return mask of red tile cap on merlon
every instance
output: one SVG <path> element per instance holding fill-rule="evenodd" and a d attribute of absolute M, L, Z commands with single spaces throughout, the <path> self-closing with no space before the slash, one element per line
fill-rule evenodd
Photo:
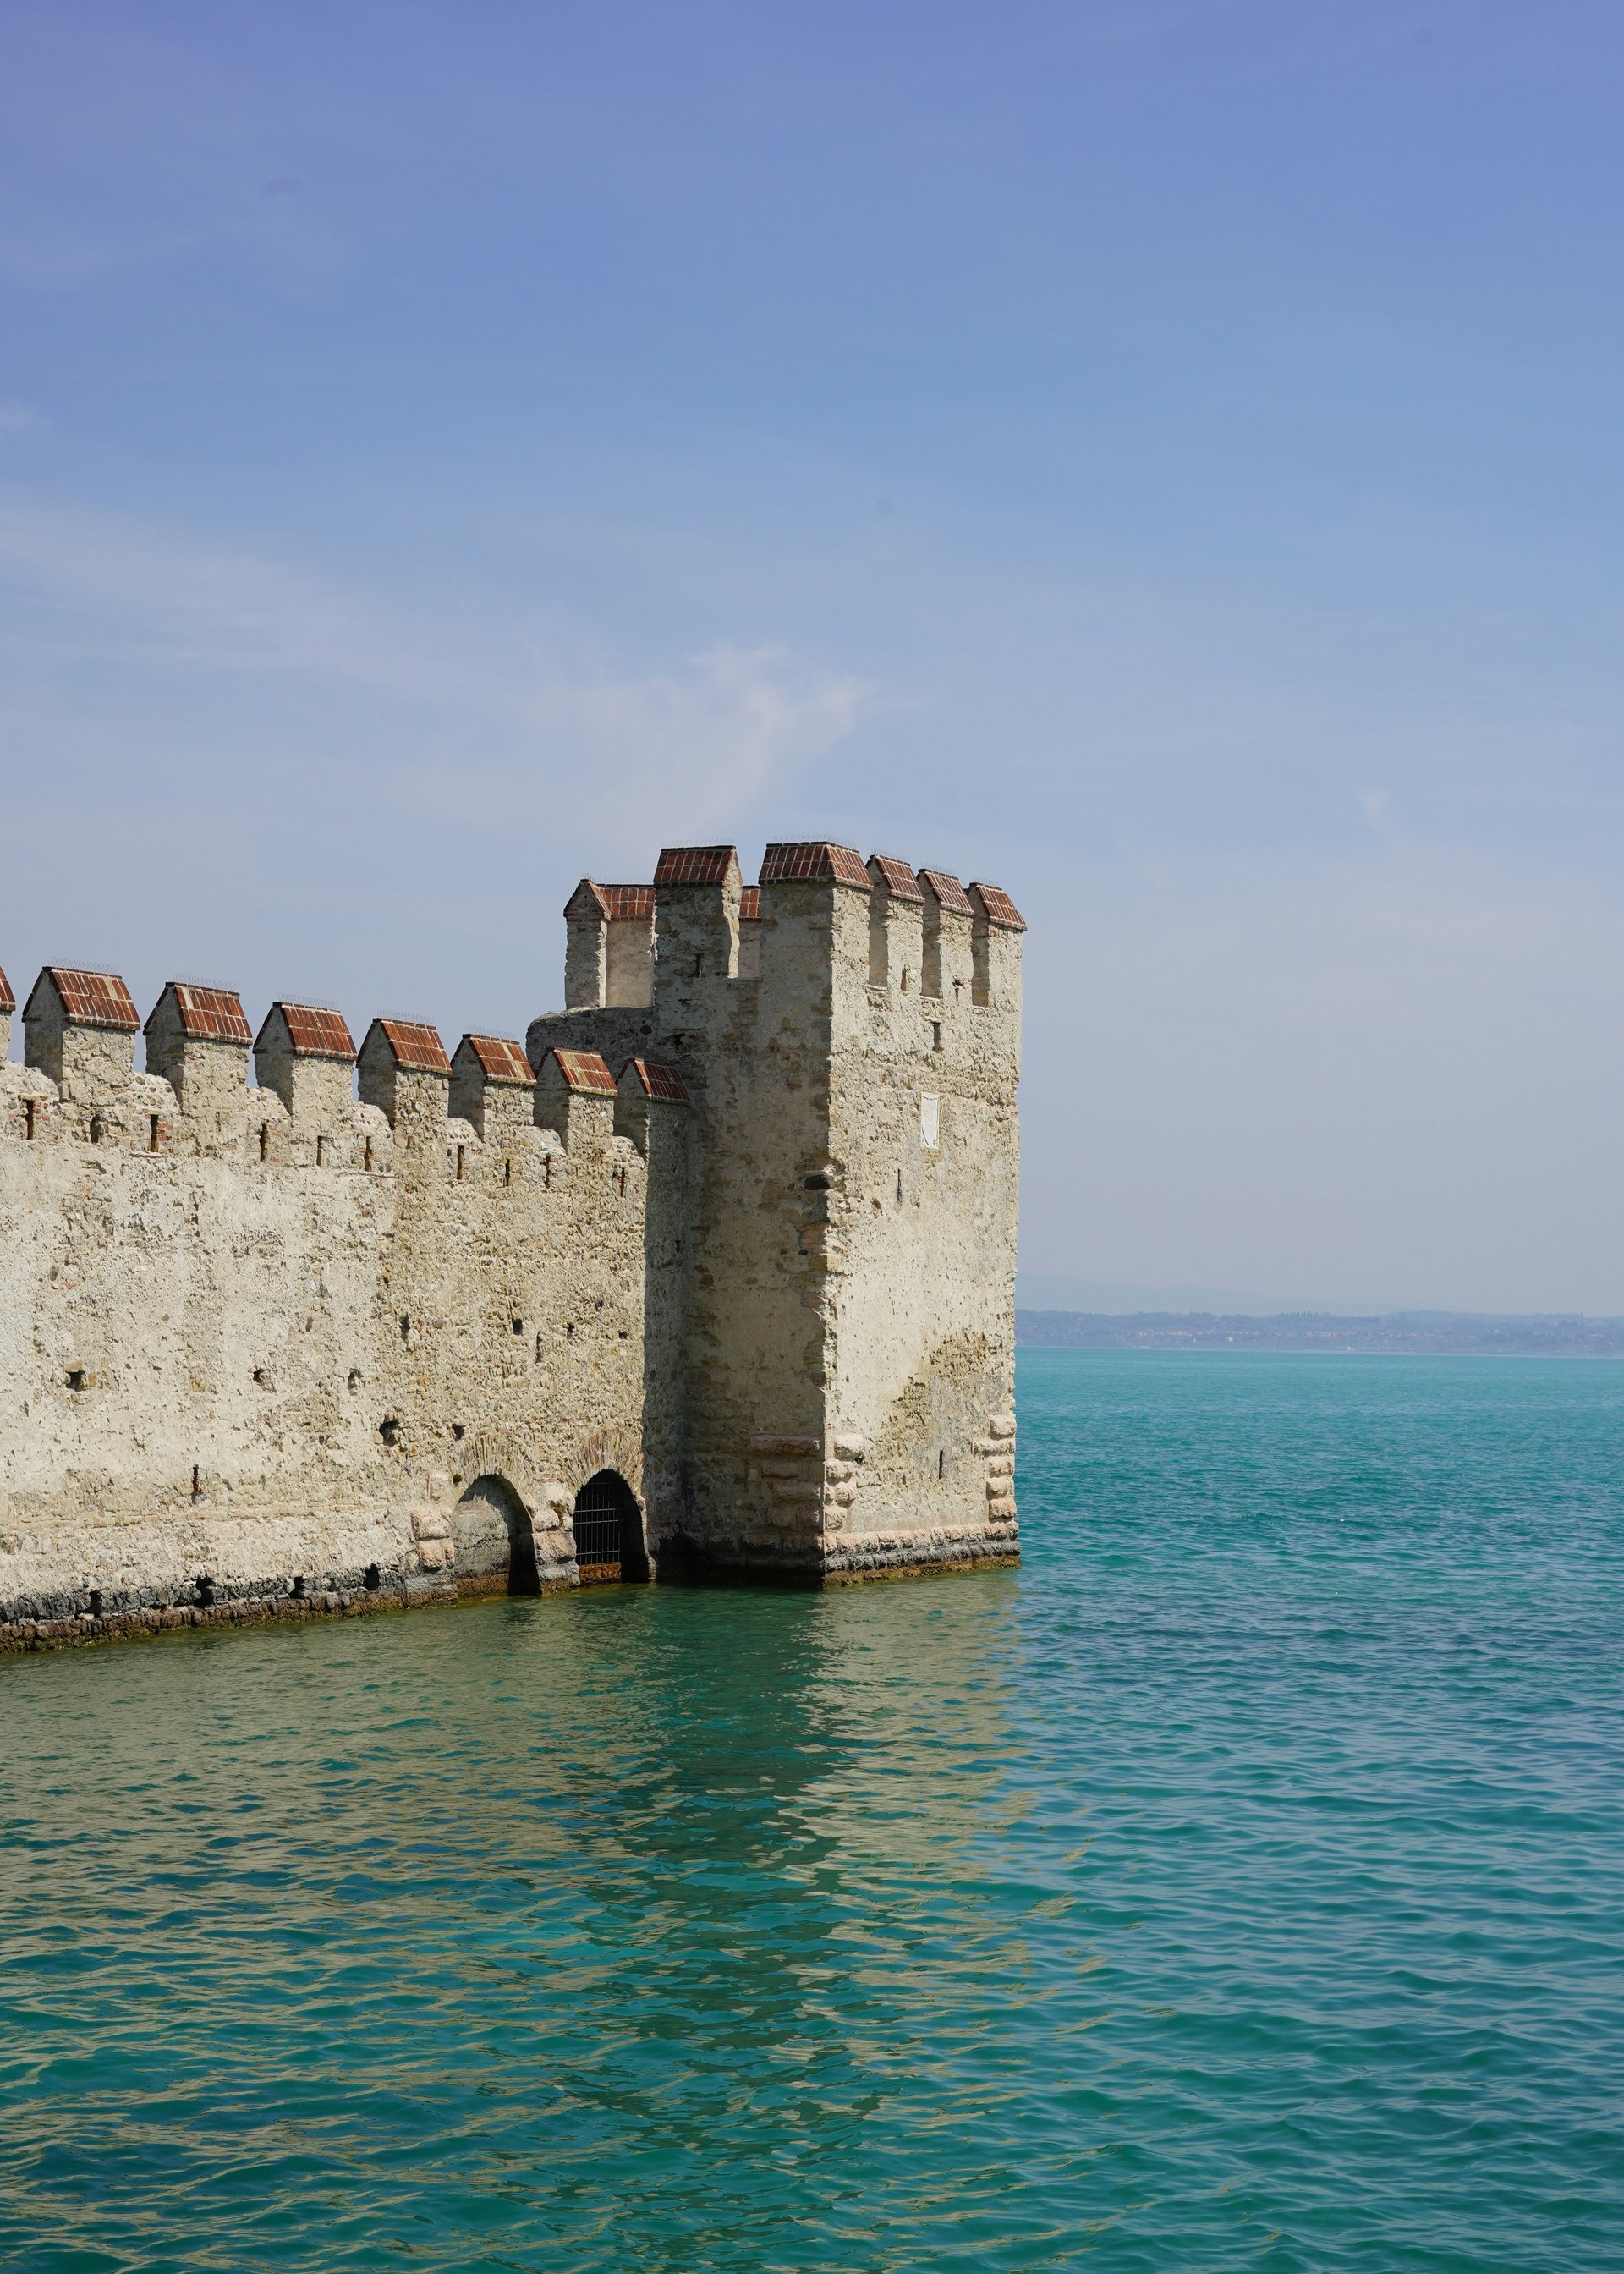
<path fill-rule="evenodd" d="M 736 848 L 730 845 L 662 848 L 654 876 L 654 886 L 723 885 L 738 873 Z"/>
<path fill-rule="evenodd" d="M 651 919 L 655 913 L 655 889 L 653 885 L 600 884 L 589 877 L 582 879 L 564 909 L 567 917 L 588 918 L 595 913 L 601 918 L 611 921 Z"/>
<path fill-rule="evenodd" d="M 872 880 L 861 855 L 853 848 L 824 840 L 768 844 L 759 877 L 762 885 L 794 881 L 837 882 L 867 891 L 872 890 Z"/>
<path fill-rule="evenodd" d="M 667 1102 L 688 1103 L 689 1095 L 675 1069 L 642 1058 L 633 1058 L 627 1062 L 645 1096 Z M 627 1069 L 622 1068 L 622 1080 Z"/>
<path fill-rule="evenodd" d="M 487 1081 L 502 1084 L 532 1086 L 536 1076 L 521 1045 L 514 1040 L 470 1033 L 465 1034 L 458 1048 L 459 1057 L 464 1046 L 472 1052 Z"/>
<path fill-rule="evenodd" d="M 942 908 L 955 913 L 972 916 L 974 911 L 959 881 L 949 873 L 921 867 L 918 873 L 920 884 L 936 899 Z"/>
<path fill-rule="evenodd" d="M 606 1063 L 598 1053 L 554 1048 L 549 1054 L 556 1063 L 566 1087 L 573 1092 L 583 1094 L 618 1096 L 617 1086 Z"/>
<path fill-rule="evenodd" d="M 978 904 L 989 922 L 1007 930 L 1023 931 L 1027 928 L 1023 918 L 1007 894 L 995 885 L 973 881 L 967 889 L 973 904 Z"/>
<path fill-rule="evenodd" d="M 612 921 L 631 921 L 653 918 L 655 913 L 655 889 L 652 884 L 636 885 L 599 885 L 597 889 Z"/>
<path fill-rule="evenodd" d="M 914 903 L 922 903 L 924 896 L 914 871 L 910 864 L 898 858 L 877 854 L 871 855 L 867 865 L 873 883 L 894 899 Z"/>
<path fill-rule="evenodd" d="M 379 1032 L 394 1056 L 398 1070 L 449 1075 L 450 1065 L 437 1030 L 432 1025 L 417 1021 L 380 1017 L 374 1020 L 371 1032 Z"/>
<path fill-rule="evenodd" d="M 60 967 L 44 967 L 28 1001 L 30 1010 L 42 983 L 49 979 L 62 1005 L 64 1016 L 70 1024 L 132 1033 L 139 1031 L 140 1023 L 125 982 L 117 975 Z"/>
<path fill-rule="evenodd" d="M 15 998 L 4 970 L 0 968 L 0 1014 L 9 1014 L 15 1010 Z"/>
<path fill-rule="evenodd" d="M 290 1049 L 296 1057 L 354 1061 L 356 1048 L 342 1013 L 329 1007 L 279 1001 L 274 1003 L 256 1040 L 256 1048 L 264 1043 L 273 1020 L 280 1013 L 287 1029 Z"/>
<path fill-rule="evenodd" d="M 189 1039 L 249 1045 L 252 1038 L 237 991 L 171 980 L 164 993 L 173 997 L 182 1033 Z M 162 1005 L 162 998 L 147 1019 L 146 1030 L 150 1034 Z"/>
<path fill-rule="evenodd" d="M 761 918 L 760 890 L 758 885 L 741 886 L 740 914 L 740 922 L 759 922 Z"/>

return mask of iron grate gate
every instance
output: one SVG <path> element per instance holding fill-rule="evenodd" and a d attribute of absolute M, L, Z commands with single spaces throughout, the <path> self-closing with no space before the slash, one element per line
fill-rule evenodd
<path fill-rule="evenodd" d="M 576 1559 L 579 1566 L 601 1573 L 612 1569 L 618 1573 L 622 1559 L 622 1500 L 615 1480 L 605 1473 L 591 1479 L 577 1496 L 574 1516 Z"/>

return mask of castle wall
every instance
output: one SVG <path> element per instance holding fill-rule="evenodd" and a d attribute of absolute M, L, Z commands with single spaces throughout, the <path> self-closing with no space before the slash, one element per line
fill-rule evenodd
<path fill-rule="evenodd" d="M 510 1118 L 492 1141 L 445 1115 L 445 1082 L 404 1103 L 395 1130 L 377 1108 L 349 1103 L 344 1143 L 315 1148 L 270 1092 L 240 1089 L 233 1141 L 222 1155 L 218 1088 L 209 1088 L 204 1144 L 163 1081 L 113 1067 L 97 1096 L 68 1100 L 35 1068 L 0 1070 L 0 1623 L 250 1600 L 374 1594 L 405 1601 L 451 1590 L 458 1501 L 480 1476 L 499 1476 L 523 1506 L 542 1585 L 569 1584 L 573 1494 L 598 1467 L 615 1466 L 641 1494 L 646 1471 L 675 1472 L 677 1419 L 668 1352 L 680 1342 L 668 1219 L 680 1206 L 683 1148 L 655 1117 L 658 1236 L 650 1257 L 645 1156 L 613 1129 L 613 1104 L 565 1149 L 556 1134 Z M 99 1113 L 102 1142 L 79 1133 Z M 166 1133 L 151 1149 L 151 1110 Z"/>
<path fill-rule="evenodd" d="M 759 887 L 743 887 L 732 847 L 667 849 L 651 885 L 581 885 L 569 902 L 565 1010 L 534 1021 L 525 1045 L 470 1034 L 450 1060 L 432 1028 L 378 1019 L 358 1052 L 336 1012 L 278 1002 L 253 1042 L 235 995 L 175 982 L 147 1020 L 147 1072 L 135 1070 L 138 1020 L 121 980 L 48 969 L 25 1010 L 29 1065 L 0 1067 L 0 1645 L 207 1617 L 411 1603 L 527 1582 L 545 1590 L 575 1584 L 574 1496 L 599 1469 L 618 1471 L 638 1500 L 655 1573 L 745 1570 L 821 1581 L 1016 1559 L 1012 1391 L 1021 922 L 1001 892 L 828 843 L 770 846 Z"/>
<path fill-rule="evenodd" d="M 931 1562 L 1001 1561 L 1015 1555 L 1013 1299 L 1019 1200 L 1019 937 L 944 913 L 939 922 L 939 994 L 918 991 L 920 921 L 900 926 L 905 951 L 891 954 L 890 981 L 856 985 L 845 966 L 831 1088 L 831 1156 L 840 1163 L 834 1211 L 842 1266 L 831 1286 L 829 1372 L 832 1434 L 861 1446 L 861 1460 L 831 1469 L 828 1480 L 853 1495 L 831 1551 L 833 1567 L 853 1573 Z M 990 990 L 973 987 L 976 929 L 993 976 Z"/>
<path fill-rule="evenodd" d="M 844 847 L 777 847 L 782 867 L 819 872 L 764 878 L 749 922 L 742 922 L 729 847 L 662 855 L 673 875 L 660 889 L 653 1002 L 634 1031 L 683 1072 L 695 1107 L 681 1510 L 662 1504 L 657 1520 L 710 1564 L 834 1577 L 1017 1557 L 1013 1481 L 1013 1289 L 1018 1195 L 1020 977 L 1019 930 L 992 928 L 952 878 L 941 881 L 955 908 L 921 891 L 906 864 L 889 863 L 914 900 L 882 893 Z M 600 1011 L 538 1020 L 529 1033 L 532 1056 L 564 1036 L 612 1051 L 632 1043 L 627 1013 Z M 935 1100 L 936 1142 L 924 1143 L 925 1099 Z"/>
<path fill-rule="evenodd" d="M 703 1278 L 696 1287 L 688 1394 L 689 1514 L 696 1539 L 711 1560 L 840 1577 L 959 1562 L 1012 1560 L 1018 1554 L 1013 1493 L 1013 1289 L 1018 1205 L 1019 935 L 994 935 L 992 1000 L 975 1001 L 972 916 L 945 915 L 937 924 L 940 994 L 921 994 L 921 918 L 892 911 L 891 983 L 870 984 L 875 912 L 871 891 L 824 877 L 766 881 L 763 872 L 758 979 L 717 990 L 702 1040 L 704 1163 L 695 1194 Z M 925 1098 L 936 1099 L 936 1143 L 921 1142 Z M 682 1016 L 696 1014 L 689 981 Z"/>
<path fill-rule="evenodd" d="M 687 1534 L 710 1565 L 822 1572 L 822 1464 L 828 1422 L 825 1370 L 826 1254 L 822 1224 L 827 1170 L 832 963 L 844 909 L 828 891 L 794 889 L 782 903 L 763 888 L 756 976 L 728 978 L 724 958 L 704 992 L 684 969 L 676 1012 L 683 1041 L 673 1052 L 694 1091 L 699 1119 L 694 1202 L 695 1269 L 687 1377 Z M 656 965 L 656 1012 L 666 1016 L 662 968 Z"/>

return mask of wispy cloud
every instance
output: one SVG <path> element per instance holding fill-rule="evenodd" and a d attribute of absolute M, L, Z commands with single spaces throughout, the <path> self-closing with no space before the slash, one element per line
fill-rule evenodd
<path fill-rule="evenodd" d="M 573 756 L 582 772 L 575 802 L 581 817 L 605 837 L 623 841 L 627 813 L 640 812 L 662 834 L 671 830 L 696 834 L 726 827 L 806 763 L 844 739 L 865 706 L 868 690 L 857 677 L 811 666 L 783 649 L 720 644 L 685 660 L 680 666 L 631 679 L 545 680 L 529 705 L 540 748 Z"/>
<path fill-rule="evenodd" d="M 0 573 L 17 586 L 69 606 L 75 643 L 98 638 L 124 654 L 136 648 L 219 670 L 298 672 L 361 680 L 399 693 L 427 692 L 434 682 L 435 663 L 425 655 L 421 627 L 410 626 L 327 579 L 282 567 L 258 556 L 107 516 L 33 504 L 0 505 Z"/>
<path fill-rule="evenodd" d="M 583 654 L 579 638 L 468 611 L 425 612 L 252 553 L 112 519 L 27 504 L 0 508 L 0 578 L 50 605 L 57 639 L 73 654 L 157 664 L 171 677 L 195 682 L 216 674 L 342 687 L 383 704 L 389 722 L 366 739 L 387 755 L 352 762 L 386 770 L 401 801 L 466 828 L 485 810 L 508 826 L 551 815 L 600 840 L 623 845 L 629 817 L 641 835 L 669 828 L 692 832 L 725 827 L 848 733 L 871 701 L 864 681 L 779 646 L 719 640 L 688 654 L 656 659 Z"/>
<path fill-rule="evenodd" d="M 779 647 L 745 647 L 724 643 L 644 672 L 565 663 L 538 654 L 532 675 L 507 691 L 503 705 L 515 713 L 514 731 L 474 750 L 410 764 L 399 776 L 402 793 L 420 812 L 437 821 L 462 823 L 472 812 L 500 813 L 507 829 L 553 825 L 601 847 L 605 856 L 623 863 L 628 842 L 703 838 L 738 829 L 741 817 L 846 736 L 871 704 L 871 690 L 859 677 L 819 667 Z"/>

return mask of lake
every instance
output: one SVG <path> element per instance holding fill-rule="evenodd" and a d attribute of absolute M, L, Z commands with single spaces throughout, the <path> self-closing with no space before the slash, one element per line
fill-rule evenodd
<path fill-rule="evenodd" d="M 1617 2274 L 1624 2251 L 1624 1365 L 1610 1362 L 1023 1352 L 1019 1382 L 1024 1569 L 826 1593 L 635 1588 L 261 1632 L 207 1631 L 0 1663 L 0 2262 L 15 2270 L 1342 2270 Z"/>

